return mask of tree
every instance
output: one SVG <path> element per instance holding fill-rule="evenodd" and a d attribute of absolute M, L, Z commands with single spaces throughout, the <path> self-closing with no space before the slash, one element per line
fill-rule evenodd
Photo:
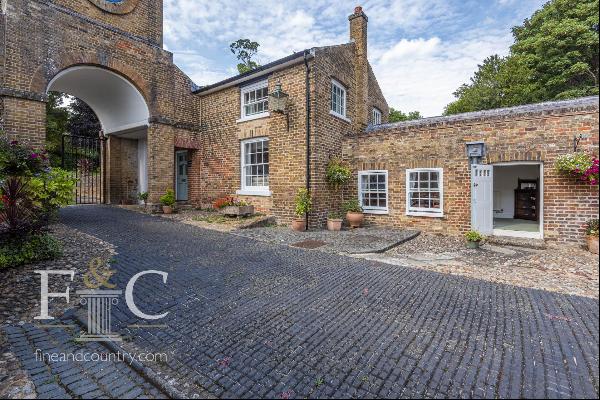
<path fill-rule="evenodd" d="M 547 3 L 520 26 L 515 26 L 512 30 L 515 42 L 511 49 L 512 55 L 521 56 L 532 72 L 532 79 L 540 82 L 541 97 L 545 100 L 570 98 L 598 94 L 599 55 L 598 14 L 599 0 L 554 0 Z"/>
<path fill-rule="evenodd" d="M 71 135 L 92 137 L 94 138 L 98 137 L 101 130 L 101 125 L 94 111 L 84 102 L 78 98 L 74 98 L 70 105 L 70 114 L 67 126 L 67 130 Z"/>
<path fill-rule="evenodd" d="M 237 64 L 237 68 L 240 74 L 256 69 L 260 66 L 257 62 L 253 61 L 252 59 L 256 54 L 260 45 L 256 42 L 251 41 L 248 39 L 238 39 L 238 40 L 230 44 L 230 49 L 233 54 L 235 54 L 237 59 L 242 62 Z"/>
<path fill-rule="evenodd" d="M 485 59 L 468 83 L 463 85 L 454 92 L 457 99 L 445 108 L 445 115 L 481 110 L 598 94 L 598 58 L 599 54 L 598 17 L 598 0 L 583 0 L 576 2 L 565 0 L 551 0 L 522 24 L 511 29 L 515 40 L 508 57 L 491 56 Z"/>
<path fill-rule="evenodd" d="M 50 163 L 52 166 L 56 166 L 60 165 L 62 135 L 67 132 L 67 126 L 69 118 L 69 112 L 67 108 L 62 106 L 64 96 L 62 93 L 54 92 L 48 92 L 48 101 L 46 104 L 46 147 L 50 159 Z"/>
<path fill-rule="evenodd" d="M 397 122 L 420 119 L 422 118 L 422 116 L 419 111 L 412 111 L 407 114 L 399 110 L 393 109 L 395 108 L 390 108 L 389 117 L 389 121 L 390 123 Z"/>

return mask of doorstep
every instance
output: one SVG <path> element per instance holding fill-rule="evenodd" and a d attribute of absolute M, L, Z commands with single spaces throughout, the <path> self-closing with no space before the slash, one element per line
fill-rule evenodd
<path fill-rule="evenodd" d="M 524 238 L 505 236 L 497 236 L 493 235 L 486 238 L 486 243 L 504 246 L 512 246 L 528 248 L 537 249 L 542 250 L 547 248 L 546 242 L 542 239 Z"/>

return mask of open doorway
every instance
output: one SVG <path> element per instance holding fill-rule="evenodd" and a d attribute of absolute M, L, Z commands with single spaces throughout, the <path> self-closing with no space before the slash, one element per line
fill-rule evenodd
<path fill-rule="evenodd" d="M 494 164 L 493 179 L 493 235 L 542 239 L 543 234 L 543 200 L 543 178 L 542 167 L 541 163 L 526 162 L 510 163 Z"/>

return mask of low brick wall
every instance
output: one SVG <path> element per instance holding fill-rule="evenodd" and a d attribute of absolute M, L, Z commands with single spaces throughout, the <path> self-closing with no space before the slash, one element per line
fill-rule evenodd
<path fill-rule="evenodd" d="M 573 151 L 573 138 L 582 134 L 577 150 L 598 155 L 598 96 L 576 100 L 547 103 L 445 117 L 429 118 L 423 120 L 377 126 L 356 137 L 347 137 L 344 143 L 344 157 L 353 164 L 355 171 L 373 169 L 388 170 L 389 213 L 385 215 L 368 215 L 368 222 L 381 225 L 407 227 L 452 234 L 462 233 L 470 229 L 471 211 L 470 170 L 466 153 L 466 142 L 485 141 L 487 153 L 484 163 L 524 161 L 537 161 L 543 164 L 543 201 L 544 239 L 561 242 L 583 242 L 585 222 L 589 219 L 598 216 L 598 186 L 589 186 L 558 174 L 554 167 L 555 160 L 559 156 Z M 407 168 L 444 168 L 444 214 L 441 218 L 406 216 L 406 195 L 405 172 Z M 345 195 L 347 198 L 357 195 L 356 184 L 352 184 Z"/>

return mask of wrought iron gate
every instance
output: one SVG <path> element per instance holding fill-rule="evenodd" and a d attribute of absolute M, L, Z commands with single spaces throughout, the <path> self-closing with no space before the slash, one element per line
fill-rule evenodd
<path fill-rule="evenodd" d="M 91 137 L 71 135 L 63 135 L 62 140 L 62 158 L 61 165 L 63 169 L 70 171 L 77 180 L 76 189 L 74 195 L 76 204 L 99 204 L 105 202 L 105 182 L 104 169 L 105 161 L 105 147 L 106 139 L 102 137 Z"/>

